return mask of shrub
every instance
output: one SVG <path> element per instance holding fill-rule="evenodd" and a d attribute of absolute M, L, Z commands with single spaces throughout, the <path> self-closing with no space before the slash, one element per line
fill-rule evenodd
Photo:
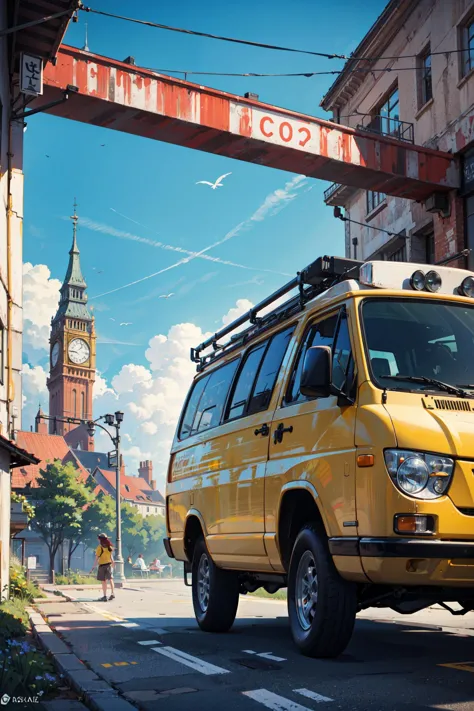
<path fill-rule="evenodd" d="M 27 581 L 23 567 L 14 560 L 10 567 L 10 596 L 16 598 L 20 598 L 26 601 L 31 602 L 36 597 L 43 597 L 44 595 L 35 582 L 31 581 Z"/>
<path fill-rule="evenodd" d="M 97 584 L 98 580 L 94 576 L 78 571 L 70 571 L 65 575 L 55 575 L 55 583 L 58 585 L 78 585 Z"/>

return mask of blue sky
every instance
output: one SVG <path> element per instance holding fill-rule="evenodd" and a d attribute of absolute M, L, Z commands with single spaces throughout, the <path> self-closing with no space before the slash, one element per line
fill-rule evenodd
<path fill-rule="evenodd" d="M 71 225 L 66 221 L 76 195 L 81 223 L 78 235 L 82 263 L 101 341 L 118 341 L 135 345 L 102 342 L 98 348 L 98 368 L 109 381 L 125 363 L 146 364 L 145 351 L 150 338 L 183 321 L 198 324 L 204 330 L 214 330 L 219 320 L 241 297 L 256 301 L 285 282 L 285 276 L 263 272 L 263 268 L 292 275 L 322 253 L 343 253 L 343 226 L 321 200 L 327 182 L 308 180 L 276 215 L 269 210 L 263 220 L 252 222 L 249 228 L 208 253 L 212 256 L 257 268 L 256 272 L 197 259 L 140 284 L 97 299 L 91 298 L 175 263 L 181 255 L 137 241 L 122 239 L 106 233 L 109 228 L 189 250 L 199 250 L 223 238 L 228 232 L 253 215 L 269 195 L 293 179 L 292 174 L 40 114 L 29 119 L 25 139 L 25 187 L 24 262 L 47 265 L 53 277 L 63 280 L 71 241 Z M 210 0 L 204 5 L 187 0 L 176 3 L 135 3 L 130 0 L 95 0 L 93 7 L 172 25 L 258 41 L 327 52 L 351 53 L 386 4 L 381 0 L 321 2 L 317 0 L 243 0 L 225 3 Z M 121 59 L 133 54 L 138 65 L 158 68 L 239 72 L 296 72 L 340 69 L 339 61 L 240 46 L 148 28 L 81 12 L 79 24 L 71 24 L 65 42 L 82 47 L 87 19 L 90 51 Z M 255 78 L 201 77 L 198 82 L 242 95 L 248 90 L 259 94 L 260 100 L 317 116 L 326 116 L 318 104 L 334 76 L 307 78 Z M 195 181 L 212 180 L 231 170 L 223 188 L 213 191 Z M 45 351 L 38 360 L 47 369 L 48 355 Z M 101 223 L 100 232 L 89 228 L 90 223 Z M 158 297 L 171 291 L 176 295 L 167 300 Z M 119 327 L 124 320 L 132 325 Z"/>

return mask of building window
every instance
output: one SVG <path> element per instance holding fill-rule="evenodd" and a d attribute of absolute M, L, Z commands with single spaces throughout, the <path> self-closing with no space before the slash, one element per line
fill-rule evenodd
<path fill-rule="evenodd" d="M 392 135 L 400 138 L 399 90 L 398 92 L 398 85 L 389 95 L 383 103 L 379 107 L 376 113 L 377 113 L 380 127 L 380 132 L 384 135 Z"/>
<path fill-rule="evenodd" d="M 422 107 L 433 98 L 432 89 L 432 79 L 431 56 L 430 45 L 425 50 L 419 57 L 419 107 Z"/>
<path fill-rule="evenodd" d="M 471 17 L 467 24 L 462 28 L 462 47 L 463 51 L 462 56 L 462 75 L 465 76 L 474 68 L 474 17 Z"/>
<path fill-rule="evenodd" d="M 371 213 L 374 210 L 385 200 L 386 194 L 381 192 L 367 191 L 367 214 Z"/>
<path fill-rule="evenodd" d="M 76 389 L 73 389 L 72 391 L 73 413 L 73 417 L 77 417 L 77 393 Z"/>
<path fill-rule="evenodd" d="M 85 393 L 83 392 L 81 392 L 81 418 L 84 419 L 86 418 L 85 405 Z"/>
<path fill-rule="evenodd" d="M 403 245 L 403 246 L 398 249 L 394 252 L 387 256 L 387 260 L 389 261 L 398 262 L 406 262 L 407 260 L 407 255 L 406 244 Z"/>

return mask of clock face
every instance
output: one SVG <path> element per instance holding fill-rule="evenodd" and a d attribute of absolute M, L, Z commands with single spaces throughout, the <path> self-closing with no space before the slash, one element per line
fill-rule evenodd
<path fill-rule="evenodd" d="M 69 344 L 68 351 L 69 357 L 72 362 L 76 364 L 82 364 L 88 360 L 90 353 L 89 346 L 83 339 L 77 338 L 72 340 Z"/>
<path fill-rule="evenodd" d="M 53 346 L 51 353 L 51 364 L 53 368 L 55 367 L 58 361 L 60 348 L 60 345 L 58 341 L 56 341 Z"/>

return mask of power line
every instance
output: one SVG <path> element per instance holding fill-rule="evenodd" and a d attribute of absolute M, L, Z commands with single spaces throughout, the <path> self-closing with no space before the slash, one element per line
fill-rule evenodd
<path fill-rule="evenodd" d="M 81 4 L 79 7 L 83 11 L 154 28 L 195 36 L 260 48 L 308 55 L 320 57 L 328 59 L 339 59 L 347 61 L 360 61 L 375 62 L 385 60 L 390 61 L 402 59 L 417 58 L 419 54 L 413 54 L 394 56 L 386 56 L 372 57 L 320 52 L 264 43 L 218 35 L 161 24 L 152 21 L 142 20 L 95 9 Z M 446 55 L 463 52 L 465 49 L 453 49 L 442 51 L 430 52 L 430 56 Z"/>
<path fill-rule="evenodd" d="M 332 75 L 338 75 L 343 74 L 344 70 L 287 73 L 281 73 L 231 72 L 199 71 L 188 70 L 160 69 L 149 67 L 144 67 L 141 69 L 146 69 L 153 72 L 171 74 L 181 74 L 185 76 L 214 76 L 262 78 L 283 77 L 291 78 L 298 77 L 303 77 L 310 78 L 315 76 Z M 404 67 L 396 69 L 388 68 L 382 68 L 378 69 L 372 68 L 347 70 L 351 73 L 372 73 L 377 72 L 381 73 L 395 71 L 413 71 L 417 69 L 416 67 Z"/>

